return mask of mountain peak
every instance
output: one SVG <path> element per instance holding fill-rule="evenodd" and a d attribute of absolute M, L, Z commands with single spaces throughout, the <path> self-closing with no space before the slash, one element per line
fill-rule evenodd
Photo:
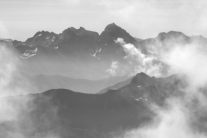
<path fill-rule="evenodd" d="M 24 43 L 29 46 L 31 47 L 39 45 L 37 46 L 49 46 L 54 40 L 57 35 L 58 34 L 53 33 L 55 32 L 42 31 L 44 30 L 40 31 L 37 32 L 37 34 L 36 32 L 34 36 L 27 39 Z M 47 42 L 44 41 L 47 40 Z M 18 44 L 20 43 L 15 43 Z"/>
<path fill-rule="evenodd" d="M 170 31 L 168 32 L 163 32 L 159 33 L 158 37 L 160 35 L 168 34 L 166 35 L 185 35 L 181 32 L 177 31 Z"/>
<path fill-rule="evenodd" d="M 131 84 L 140 85 L 142 85 L 151 84 L 153 81 L 154 80 L 153 77 L 151 77 L 146 74 L 142 72 L 141 72 L 137 74 L 133 77 L 133 78 L 131 82 Z"/>
<path fill-rule="evenodd" d="M 134 43 L 136 40 L 125 30 L 118 26 L 114 23 L 110 23 L 112 24 L 107 25 L 104 30 L 101 34 L 100 36 L 102 41 L 108 43 L 113 43 L 115 39 L 116 40 L 118 38 L 122 38 L 126 41 L 124 42 L 130 43 Z"/>
<path fill-rule="evenodd" d="M 86 30 L 84 27 L 80 27 L 79 30 Z"/>
<path fill-rule="evenodd" d="M 177 31 L 168 31 L 170 32 L 165 33 L 167 32 L 162 32 L 158 34 L 157 38 L 161 40 L 169 39 L 174 38 L 180 38 L 187 39 L 187 36 L 181 32 Z"/>
<path fill-rule="evenodd" d="M 83 27 L 78 28 L 80 29 L 73 28 L 75 27 L 71 27 L 67 29 L 74 31 L 75 32 L 82 30 L 82 31 L 86 31 L 87 30 Z"/>
<path fill-rule="evenodd" d="M 110 23 L 112 24 L 108 24 L 105 28 L 104 30 L 106 31 L 109 30 L 109 31 L 113 29 L 122 29 L 122 28 L 118 26 L 114 23 Z"/>
<path fill-rule="evenodd" d="M 136 76 L 144 76 L 147 77 L 145 76 L 149 77 L 146 73 L 142 72 L 138 73 L 137 72 Z"/>

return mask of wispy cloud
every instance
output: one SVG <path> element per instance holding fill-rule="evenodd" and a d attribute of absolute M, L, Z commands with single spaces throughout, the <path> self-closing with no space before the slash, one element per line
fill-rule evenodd
<path fill-rule="evenodd" d="M 57 133 L 52 133 L 53 130 L 49 131 L 41 132 L 37 129 L 39 124 L 35 122 L 34 124 L 33 119 L 31 115 L 32 115 L 36 114 L 35 110 L 36 108 L 34 104 L 34 97 L 30 94 L 34 92 L 36 92 L 36 88 L 35 88 L 30 84 L 28 80 L 17 71 L 20 64 L 21 64 L 15 53 L 7 46 L 1 44 L 0 47 L 0 60 L 1 64 L 0 69 L 0 137 L 5 138 L 25 138 L 29 137 L 34 138 L 38 137 L 45 138 L 53 137 L 54 138 L 58 138 Z M 47 118 L 43 118 L 43 119 L 45 126 L 46 126 L 48 122 Z M 44 124 L 43 126 L 40 127 L 44 127 Z"/>
<path fill-rule="evenodd" d="M 119 67 L 118 65 L 118 61 L 113 61 L 111 64 L 110 68 L 105 71 L 107 72 L 112 76 L 113 76 L 117 75 L 117 71 Z"/>
<path fill-rule="evenodd" d="M 143 53 L 142 52 L 139 48 L 135 47 L 133 44 L 127 43 L 121 38 L 118 38 L 118 39 L 114 41 L 121 46 L 126 54 L 126 55 L 124 58 L 125 61 L 127 61 L 127 64 L 125 65 L 123 64 L 119 66 L 122 68 L 116 68 L 118 69 L 116 70 L 121 69 L 123 73 L 124 72 L 125 75 L 135 75 L 135 74 L 140 72 L 144 72 L 151 76 L 155 76 L 159 77 L 161 76 L 162 66 L 161 62 L 158 62 L 158 58 L 156 56 L 152 55 L 147 55 Z"/>

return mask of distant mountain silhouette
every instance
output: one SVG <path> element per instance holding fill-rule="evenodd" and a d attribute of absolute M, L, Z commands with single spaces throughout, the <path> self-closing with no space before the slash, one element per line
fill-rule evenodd
<path fill-rule="evenodd" d="M 174 31 L 170 31 L 167 33 L 163 32 L 158 34 L 157 38 L 162 41 L 168 40 L 173 38 L 174 39 L 183 39 L 181 40 L 186 41 L 190 38 L 181 32 Z"/>
<path fill-rule="evenodd" d="M 103 89 L 110 86 L 122 81 L 123 81 L 129 78 L 126 76 L 118 76 L 110 77 L 105 79 L 99 80 L 95 80 L 77 79 L 71 78 L 59 75 L 47 75 L 41 74 L 33 76 L 25 74 L 26 73 L 20 72 L 16 72 L 17 75 L 15 76 L 13 81 L 17 81 L 22 79 L 23 77 L 24 81 L 28 81 L 32 86 L 36 88 L 36 91 L 32 93 L 37 93 L 45 91 L 52 89 L 68 89 L 76 92 L 89 93 L 94 94 Z"/>
<path fill-rule="evenodd" d="M 114 85 L 111 84 L 110 86 L 103 89 L 98 92 L 99 94 L 104 93 L 110 90 L 116 90 L 127 85 L 131 83 L 132 78 L 128 79 L 125 79 L 127 80 L 121 81 L 119 82 Z"/>

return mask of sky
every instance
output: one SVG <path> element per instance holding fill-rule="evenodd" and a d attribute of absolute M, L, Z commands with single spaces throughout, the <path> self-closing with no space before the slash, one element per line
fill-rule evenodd
<path fill-rule="evenodd" d="M 143 39 L 155 37 L 161 32 L 176 31 L 180 31 L 187 35 L 202 35 L 207 38 L 207 0 L 0 0 L 0 38 L 9 38 L 24 41 L 28 38 L 33 36 L 37 31 L 41 31 L 43 30 L 57 33 L 61 33 L 65 29 L 72 27 L 78 28 L 81 26 L 88 30 L 94 31 L 101 33 L 108 24 L 114 23 L 121 27 L 131 34 L 132 36 Z"/>

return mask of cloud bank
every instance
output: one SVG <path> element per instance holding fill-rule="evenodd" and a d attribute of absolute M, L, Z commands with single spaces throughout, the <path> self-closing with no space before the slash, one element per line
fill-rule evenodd
<path fill-rule="evenodd" d="M 185 43 L 181 44 L 176 42 L 172 39 L 162 44 L 160 44 L 164 42 L 156 42 L 160 45 L 148 46 L 153 54 L 149 56 L 142 53 L 141 50 L 130 44 L 125 44 L 122 39 L 117 40 L 124 49 L 127 54 L 125 58 L 138 66 L 143 65 L 147 59 L 151 57 L 150 63 L 155 59 L 164 65 L 169 67 L 168 74 L 176 74 L 181 80 L 187 84 L 184 88 L 179 89 L 178 93 L 183 93 L 183 95 L 175 96 L 166 99 L 166 106 L 169 108 L 163 108 L 158 106 L 155 108 L 151 107 L 157 115 L 151 123 L 144 126 L 127 132 L 120 137 L 129 138 L 133 138 L 137 137 L 142 138 L 175 138 L 173 137 L 182 138 L 207 138 L 207 123 L 205 120 L 207 117 L 207 99 L 206 95 L 207 73 L 206 74 L 207 66 L 207 51 L 205 45 L 200 45 L 200 43 L 194 41 L 190 43 Z M 159 69 L 155 71 L 160 71 L 160 67 Z"/>

